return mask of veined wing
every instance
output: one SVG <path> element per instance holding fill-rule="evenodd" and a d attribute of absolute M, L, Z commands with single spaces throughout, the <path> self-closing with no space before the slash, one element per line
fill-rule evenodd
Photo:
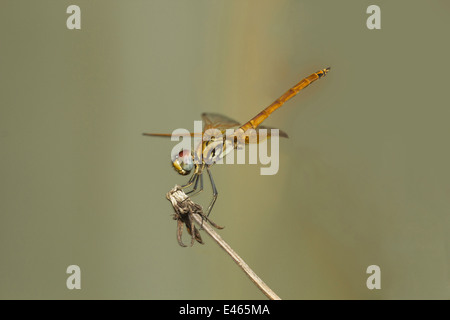
<path fill-rule="evenodd" d="M 202 119 L 204 123 L 204 131 L 211 129 L 216 129 L 220 130 L 224 135 L 226 130 L 227 129 L 234 128 L 238 128 L 240 125 L 240 123 L 228 117 L 219 114 L 211 113 L 202 113 Z M 173 136 L 176 137 L 188 136 L 193 137 L 199 137 L 203 134 L 201 133 L 172 134 L 170 133 L 142 133 L 146 136 L 161 137 L 167 137 L 169 138 Z M 271 137 L 271 127 L 265 126 L 259 126 L 256 131 L 259 136 L 258 129 L 267 129 L 267 138 Z M 288 135 L 283 131 L 279 129 L 279 136 L 282 137 L 288 138 Z M 248 139 L 246 139 L 246 143 L 248 143 Z M 260 139 L 258 137 L 258 144 Z"/>
<path fill-rule="evenodd" d="M 240 126 L 240 123 L 228 117 L 219 114 L 213 113 L 204 113 L 202 114 L 202 118 L 204 125 L 204 131 L 208 130 L 209 129 L 217 129 L 223 132 L 227 129 L 234 128 Z"/>
<path fill-rule="evenodd" d="M 245 138 L 245 143 L 248 144 L 258 144 L 263 141 L 274 136 L 272 131 L 270 130 L 275 129 L 279 130 L 278 131 L 277 137 L 289 138 L 288 137 L 287 133 L 279 129 L 266 126 L 258 126 L 258 128 L 254 129 L 256 132 L 256 136 L 252 136 L 250 132 L 246 133 L 250 135 L 244 135 L 246 134 L 242 131 L 237 131 L 237 136 L 238 141 L 244 141 L 243 139 Z M 259 133 L 261 129 L 266 129 L 266 132 L 263 134 Z M 251 130 L 253 129 L 251 128 L 247 130 Z"/>
<path fill-rule="evenodd" d="M 204 125 L 204 131 L 211 129 L 217 129 L 225 133 L 225 129 L 234 128 L 240 126 L 240 123 L 225 116 L 219 114 L 209 113 L 203 113 L 202 118 Z M 174 136 L 179 137 L 184 136 L 197 137 L 201 137 L 203 133 L 177 134 L 173 135 L 169 133 L 142 133 L 146 136 L 163 137 L 170 137 Z"/>
<path fill-rule="evenodd" d="M 202 133 L 192 133 L 180 134 L 162 133 L 144 133 L 142 134 L 146 136 L 163 137 L 188 137 L 186 136 L 195 137 L 201 137 L 202 135 Z"/>
<path fill-rule="evenodd" d="M 278 136 L 281 137 L 285 138 L 289 138 L 288 134 L 282 130 L 277 128 L 267 126 L 263 126 L 261 125 L 256 129 L 258 132 L 258 129 L 266 129 L 267 131 L 267 136 L 270 137 L 271 135 L 271 131 L 272 129 L 276 129 L 279 130 Z"/>
<path fill-rule="evenodd" d="M 202 119 L 204 123 L 204 131 L 211 129 L 216 129 L 220 130 L 224 135 L 227 129 L 237 129 L 240 125 L 240 123 L 230 118 L 223 115 L 212 113 L 202 113 Z M 255 143 L 254 142 L 259 143 L 271 137 L 272 135 L 271 129 L 276 129 L 271 127 L 265 126 L 259 126 L 256 130 L 256 141 L 253 139 L 249 139 L 249 136 L 245 137 L 245 143 Z M 264 138 L 260 138 L 259 133 L 259 129 L 265 129 L 267 130 L 266 134 Z M 279 130 L 278 136 L 281 137 L 288 138 L 287 133 L 281 130 Z"/>
<path fill-rule="evenodd" d="M 204 125 L 204 131 L 214 128 L 219 130 L 223 132 L 227 129 L 236 127 L 240 126 L 240 123 L 225 116 L 219 114 L 209 113 L 203 113 L 202 118 Z M 169 133 L 142 133 L 146 136 L 161 137 L 173 137 L 171 136 L 179 137 L 183 136 L 198 137 L 202 136 L 202 133 L 177 134 L 174 135 Z"/>

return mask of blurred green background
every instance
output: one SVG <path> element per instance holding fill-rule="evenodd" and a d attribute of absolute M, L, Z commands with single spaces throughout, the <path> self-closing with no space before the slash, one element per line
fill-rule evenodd
<path fill-rule="evenodd" d="M 265 298 L 220 248 L 204 235 L 205 244 L 182 249 L 176 242 L 176 223 L 170 218 L 174 210 L 164 196 L 173 186 L 188 181 L 173 171 L 169 160 L 174 141 L 141 136 L 142 132 L 171 132 L 178 127 L 193 130 L 193 123 L 205 111 L 225 114 L 244 123 L 305 76 L 331 65 L 329 76 L 313 84 L 267 120 L 267 125 L 280 127 L 291 136 L 280 143 L 280 169 L 276 176 L 260 176 L 260 165 L 215 166 L 212 171 L 220 194 L 211 218 L 226 228 L 219 233 L 275 292 L 284 299 L 450 299 L 450 254 L 449 217 L 450 173 L 448 85 L 449 62 L 448 21 L 449 1 L 304 1 L 294 0 L 272 1 L 87 1 L 1 1 L 0 13 L 0 299 L 261 299 Z M 381 30 L 366 29 L 366 8 L 373 3 L 381 6 Z M 72 264 L 81 266 L 81 290 L 66 289 L 66 267 Z M 381 290 L 366 289 L 366 268 L 373 264 L 381 267 Z M 66 29 L 67 7 L 73 3 L 81 7 L 81 30 Z M 196 201 L 206 206 L 212 193 L 208 184 Z"/>

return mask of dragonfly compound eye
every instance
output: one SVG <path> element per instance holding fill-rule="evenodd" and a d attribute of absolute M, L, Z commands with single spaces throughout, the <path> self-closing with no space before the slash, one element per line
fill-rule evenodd
<path fill-rule="evenodd" d="M 174 158 L 172 163 L 175 169 L 179 174 L 184 175 L 188 175 L 190 172 L 194 167 L 192 155 L 190 151 L 188 150 L 182 150 Z"/>

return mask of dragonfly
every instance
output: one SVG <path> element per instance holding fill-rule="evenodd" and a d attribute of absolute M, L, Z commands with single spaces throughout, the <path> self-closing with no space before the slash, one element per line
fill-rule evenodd
<path fill-rule="evenodd" d="M 204 125 L 202 133 L 189 133 L 188 135 L 192 137 L 201 136 L 200 142 L 195 146 L 193 151 L 185 149 L 182 150 L 171 159 L 173 166 L 177 173 L 186 176 L 192 173 L 191 177 L 185 185 L 180 187 L 183 189 L 193 188 L 185 194 L 190 197 L 194 196 L 203 191 L 203 173 L 206 171 L 208 175 L 212 189 L 212 198 L 205 214 L 208 217 L 218 197 L 218 192 L 213 178 L 211 172 L 211 166 L 231 151 L 231 150 L 236 149 L 243 144 L 254 143 L 258 143 L 270 137 L 272 132 L 270 127 L 261 126 L 261 123 L 269 117 L 272 113 L 283 105 L 302 90 L 317 80 L 322 78 L 330 71 L 329 67 L 313 73 L 296 84 L 271 104 L 251 119 L 243 124 L 225 116 L 213 113 L 202 113 L 202 120 Z M 143 133 L 144 136 L 163 137 L 182 136 L 182 135 L 162 133 Z M 256 135 L 255 139 L 249 139 L 248 130 L 253 129 Z M 217 139 L 209 133 L 211 130 L 222 133 Z M 284 131 L 278 130 L 278 136 L 287 138 L 288 136 Z M 231 128 L 235 132 L 231 135 L 224 134 Z M 266 129 L 262 135 L 260 129 Z"/>

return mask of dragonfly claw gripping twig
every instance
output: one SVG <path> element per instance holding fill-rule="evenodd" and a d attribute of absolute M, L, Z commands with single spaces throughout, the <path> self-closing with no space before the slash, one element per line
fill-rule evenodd
<path fill-rule="evenodd" d="M 177 236 L 178 242 L 181 246 L 185 247 L 181 239 L 183 224 L 186 224 L 187 229 L 191 237 L 191 247 L 196 242 L 203 243 L 198 229 L 196 228 L 194 223 L 197 223 L 221 248 L 227 252 L 234 261 L 260 290 L 271 300 L 280 300 L 280 297 L 275 294 L 256 274 L 245 262 L 215 231 L 210 225 L 218 229 L 223 229 L 211 221 L 203 214 L 203 210 L 201 206 L 194 203 L 190 199 L 183 191 L 180 186 L 176 185 L 173 189 L 166 194 L 167 199 L 171 202 L 175 210 L 174 219 L 177 220 Z"/>
<path fill-rule="evenodd" d="M 180 246 L 185 247 L 187 246 L 182 242 L 182 238 L 183 224 L 185 224 L 188 232 L 191 236 L 191 247 L 195 241 L 203 244 L 203 241 L 199 232 L 194 223 L 195 215 L 201 216 L 202 224 L 204 220 L 210 223 L 214 227 L 218 229 L 224 228 L 216 224 L 207 218 L 203 213 L 203 208 L 199 205 L 193 202 L 184 192 L 180 186 L 176 185 L 173 189 L 166 194 L 166 198 L 171 202 L 175 212 L 173 219 L 177 221 L 177 239 Z"/>

